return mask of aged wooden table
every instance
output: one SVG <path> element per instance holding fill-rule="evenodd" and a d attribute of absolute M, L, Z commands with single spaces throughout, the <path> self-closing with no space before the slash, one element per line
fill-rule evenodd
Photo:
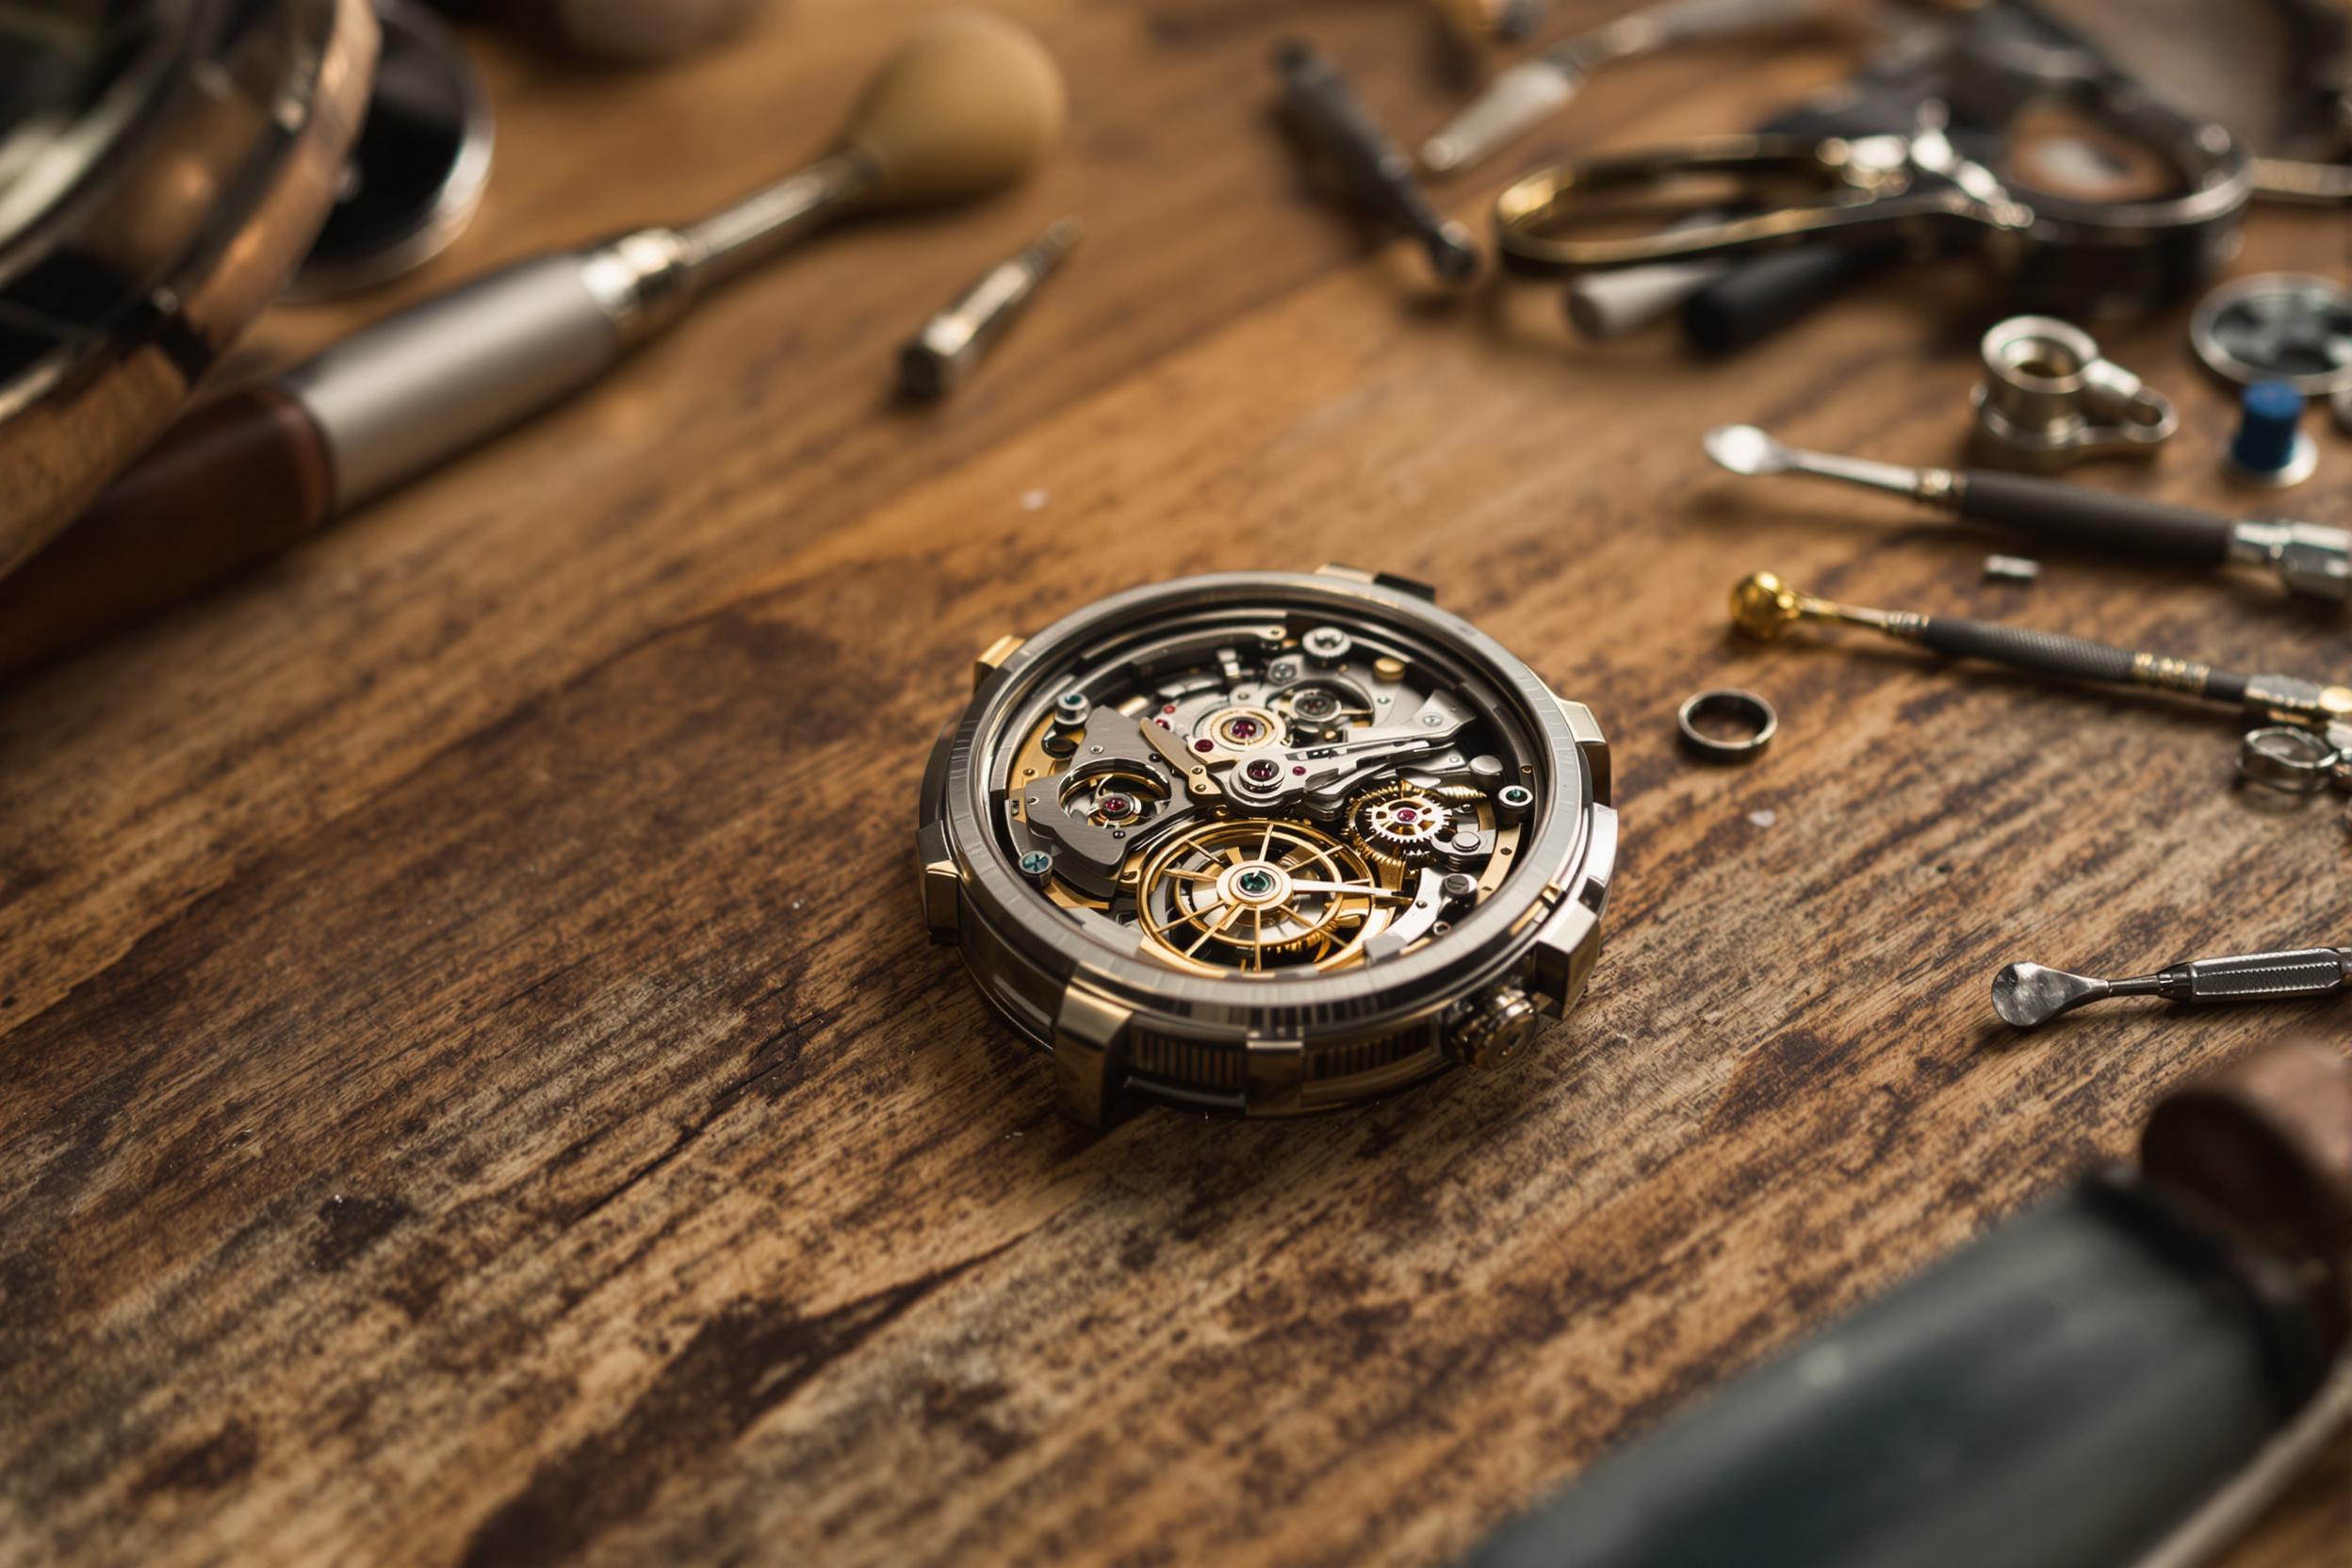
<path fill-rule="evenodd" d="M 2011 956 L 2137 970 L 2183 954 L 2352 937 L 2333 811 L 2265 815 L 2225 789 L 2233 735 L 2211 718 L 1820 642 L 1763 653 L 1726 641 L 1723 594 L 1752 565 L 1865 600 L 1998 614 L 2257 665 L 2343 669 L 2352 637 L 2272 592 L 2057 561 L 2030 592 L 1981 583 L 1983 544 L 1858 496 L 1740 490 L 1703 465 L 1697 432 L 1736 417 L 1903 461 L 1952 456 L 1989 296 L 1957 265 L 1886 283 L 1728 368 L 1690 363 L 1664 334 L 1600 349 L 1572 343 L 1542 291 L 1446 306 L 1415 298 L 1399 259 L 1313 201 L 1266 121 L 1269 41 L 1292 30 L 1322 41 L 1400 127 L 1418 134 L 1452 101 L 1413 4 L 1018 0 L 1069 67 L 1075 116 L 1066 153 L 1028 189 L 969 213 L 844 231 L 731 291 L 589 398 L 367 514 L 252 580 L 0 695 L 0 1558 L 86 1562 L 1437 1562 L 1659 1413 L 2129 1143 L 2155 1094 L 2294 1021 L 2342 1031 L 2346 1009 L 2169 1015 L 2119 1005 L 2023 1042 L 1989 1025 L 1986 978 Z M 926 746 L 989 639 L 1152 577 L 1335 558 L 1417 575 L 1598 712 L 1615 743 L 1625 837 L 1607 952 L 1586 1005 L 1531 1061 L 1306 1124 L 1246 1124 L 1152 1112 L 1097 1136 L 1056 1120 L 1046 1072 L 923 935 L 911 890 L 912 795 Z M 525 250 L 709 205 L 814 148 L 917 0 L 806 0 L 726 54 L 645 77 L 566 69 L 483 39 L 503 127 L 488 209 L 418 290 Z M 1821 43 L 1659 59 L 1611 75 L 1519 157 L 1744 125 L 1852 57 Z M 1065 210 L 1092 227 L 1079 256 L 961 400 L 911 413 L 887 396 L 893 345 L 969 275 Z M 2109 341 L 2184 405 L 2178 448 L 2120 485 L 2235 505 L 2210 466 L 2229 400 L 2192 368 L 2178 311 Z M 2275 58 L 2205 0 L 2108 6 L 2205 88 L 2261 95 Z M 1757 686 L 1782 706 L 1782 739 L 1746 771 L 1691 767 L 1671 746 L 1672 705 L 1719 681 Z M 2352 1454 L 2341 1444 L 2236 1560 L 2261 1566 L 2352 1560 Z M 2264 212 L 2240 265 L 2342 271 L 2341 217 Z M 389 302 L 279 315 L 246 356 L 269 364 Z M 2352 462 L 2334 436 L 2295 507 L 2341 521 Z M 1509 169 L 1447 194 L 1475 217 Z"/>

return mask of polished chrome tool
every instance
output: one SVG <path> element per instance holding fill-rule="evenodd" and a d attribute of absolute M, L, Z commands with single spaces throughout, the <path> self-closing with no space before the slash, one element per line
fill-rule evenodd
<path fill-rule="evenodd" d="M 900 386 L 909 397 L 941 398 L 962 384 L 997 337 L 1021 311 L 1083 235 L 1083 225 L 1072 216 L 1056 220 L 1019 253 L 993 268 L 924 325 L 919 335 L 902 349 L 898 361 Z"/>
<path fill-rule="evenodd" d="M 1283 107 L 1293 124 L 1332 165 L 1356 199 L 1418 241 L 1438 282 L 1451 287 L 1471 283 L 1481 268 L 1480 254 L 1466 226 L 1439 213 L 1414 179 L 1412 164 L 1326 56 L 1304 42 L 1289 41 L 1278 47 L 1274 60 L 1282 81 Z"/>
<path fill-rule="evenodd" d="M 2330 994 L 2346 987 L 2352 952 L 2325 947 L 2177 962 L 2149 975 L 2112 980 L 2090 977 L 2030 963 L 2010 963 L 1999 971 L 1992 981 L 1993 1005 L 2001 1019 L 2017 1028 L 2031 1029 L 2086 1004 L 2125 997 L 2156 997 L 2174 1002 L 2200 1004 L 2299 1000 Z"/>
<path fill-rule="evenodd" d="M 942 204 L 990 193 L 1026 175 L 1059 139 L 1066 99 L 1058 70 L 1036 37 L 1009 23 L 978 12 L 949 12 L 921 29 L 870 77 L 832 149 L 803 170 L 691 224 L 644 227 L 599 243 L 531 256 L 402 309 L 337 342 L 278 378 L 235 390 L 196 409 L 113 482 L 61 538 L 0 582 L 0 672 L 39 661 L 184 599 L 293 545 L 322 525 L 586 386 L 712 291 L 834 221 L 877 210 Z"/>
<path fill-rule="evenodd" d="M 2150 455 L 2179 429 L 2174 405 L 2130 371 L 2105 358 L 2090 334 L 2056 318 L 2018 316 L 1994 325 L 1981 340 L 1980 351 L 1986 374 L 1971 395 L 1979 430 L 1975 446 L 1981 459 L 1995 466 L 2048 473 L 2087 458 L 2108 455 Z"/>
<path fill-rule="evenodd" d="M 1420 165 L 1433 174 L 1451 173 L 1483 159 L 1567 104 L 1595 69 L 1684 42 L 1818 19 L 1822 13 L 1821 0 L 1662 0 L 1552 46 L 1499 74 L 1478 98 L 1420 147 Z"/>
<path fill-rule="evenodd" d="M 2339 601 L 2352 595 L 2352 535 L 2339 528 L 2289 520 L 2231 520 L 2208 512 L 2100 491 L 2034 476 L 1978 469 L 1917 468 L 1812 451 L 1788 446 L 1753 425 L 1715 427 L 1705 434 L 1705 449 L 1719 466 L 1744 478 L 1801 474 L 1893 494 L 2042 543 L 2151 563 L 2213 567 L 2234 562 L 2264 566 L 2295 593 Z"/>

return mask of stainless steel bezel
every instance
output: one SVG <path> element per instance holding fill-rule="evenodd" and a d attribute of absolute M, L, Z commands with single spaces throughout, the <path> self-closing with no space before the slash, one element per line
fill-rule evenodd
<path fill-rule="evenodd" d="M 1616 841 L 1605 743 L 1587 710 L 1558 698 L 1530 669 L 1486 635 L 1412 591 L 1359 575 L 1240 573 L 1194 578 L 1133 590 L 1085 607 L 1029 640 L 982 678 L 970 707 L 940 739 L 924 783 L 922 835 L 928 916 L 941 939 L 956 940 L 981 988 L 1023 1032 L 1062 1057 L 1099 1051 L 1109 1084 L 1065 1070 L 1064 1095 L 1075 1114 L 1099 1120 L 1125 1085 L 1162 1099 L 1254 1113 L 1307 1111 L 1384 1091 L 1446 1066 L 1449 1034 L 1474 1026 L 1478 1006 L 1521 989 L 1564 1012 L 1591 961 Z M 1537 800 L 1513 869 L 1493 893 L 1437 941 L 1373 966 L 1333 974 L 1244 980 L 1193 976 L 1113 950 L 1072 927 L 1006 859 L 996 835 L 1000 744 L 1073 651 L 1139 625 L 1206 610 L 1238 613 L 1264 604 L 1267 616 L 1326 611 L 1344 623 L 1384 626 L 1438 649 L 1508 703 L 1533 744 Z M 1120 1036 L 1209 1052 L 1194 1080 L 1138 1070 L 1122 1055 Z M 1363 1072 L 1330 1070 L 1361 1060 Z"/>

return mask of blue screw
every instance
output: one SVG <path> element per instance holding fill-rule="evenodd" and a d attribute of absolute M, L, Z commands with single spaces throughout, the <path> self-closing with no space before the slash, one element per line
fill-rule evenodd
<path fill-rule="evenodd" d="M 2228 450 L 2228 466 L 2234 475 L 2253 482 L 2280 487 L 2296 483 L 2309 477 L 2317 458 L 2312 441 L 2300 428 L 2305 400 L 2288 382 L 2271 381 L 2249 385 L 2243 394 L 2240 423 Z"/>

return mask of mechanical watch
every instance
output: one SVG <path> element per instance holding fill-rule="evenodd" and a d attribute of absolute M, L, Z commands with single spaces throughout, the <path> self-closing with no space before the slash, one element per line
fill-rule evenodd
<path fill-rule="evenodd" d="M 1411 580 L 1330 566 L 1315 573 L 1222 573 L 1135 589 L 1079 610 L 1031 639 L 1004 638 L 980 658 L 972 702 L 944 730 L 924 775 L 918 843 L 924 913 L 936 939 L 957 946 L 984 992 L 1018 1029 L 1051 1054 L 1063 1108 L 1097 1126 L 1137 1101 L 1260 1115 L 1315 1111 L 1386 1094 L 1457 1063 L 1503 1062 L 1576 1000 L 1595 957 L 1616 841 L 1608 749 L 1593 716 Z"/>

